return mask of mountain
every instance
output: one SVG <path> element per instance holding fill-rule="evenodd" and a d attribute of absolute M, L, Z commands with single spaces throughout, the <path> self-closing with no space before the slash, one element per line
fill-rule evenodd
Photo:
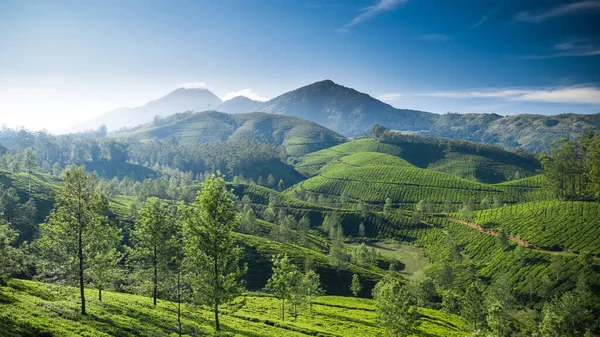
<path fill-rule="evenodd" d="M 284 94 L 263 103 L 258 107 L 258 111 L 281 114 L 303 118 L 313 121 L 348 136 L 359 136 L 368 131 L 372 125 L 378 123 L 392 128 L 399 127 L 403 130 L 418 130 L 429 129 L 438 116 L 435 114 L 421 111 L 401 109 L 397 109 L 366 94 L 337 84 L 330 80 L 326 80 L 308 85 Z"/>
<path fill-rule="evenodd" d="M 219 106 L 222 102 L 220 98 L 207 89 L 199 88 L 179 88 L 158 99 L 149 102 L 143 106 L 132 108 L 121 108 L 108 112 L 89 121 L 71 128 L 66 132 L 73 132 L 99 128 L 98 127 L 105 123 L 109 130 L 114 130 L 125 127 L 130 128 L 152 121 L 157 116 L 165 117 L 178 112 L 182 112 L 191 110 L 202 111 Z"/>
<path fill-rule="evenodd" d="M 207 142 L 222 141 L 242 138 L 254 140 L 279 146 L 284 144 L 288 155 L 295 157 L 340 144 L 347 139 L 335 132 L 313 122 L 294 117 L 263 113 L 230 114 L 214 111 L 206 111 L 198 113 L 179 113 L 138 127 L 121 133 L 114 134 L 113 137 L 132 137 L 143 140 L 152 139 L 164 139 L 170 137 L 174 137 L 181 143 Z"/>
<path fill-rule="evenodd" d="M 369 132 L 372 125 L 378 123 L 392 130 L 416 132 L 421 135 L 442 137 L 497 144 L 509 148 L 521 147 L 528 151 L 539 152 L 547 150 L 551 143 L 563 137 L 573 138 L 590 129 L 600 132 L 600 114 L 591 115 L 577 114 L 564 114 L 548 116 L 527 114 L 508 116 L 503 116 L 496 114 L 468 114 L 450 113 L 442 115 L 416 110 L 397 109 L 368 95 L 335 83 L 330 80 L 325 80 L 288 92 L 262 104 L 256 109 L 259 111 L 294 116 L 310 120 L 325 126 L 346 136 L 353 137 Z"/>
<path fill-rule="evenodd" d="M 215 110 L 222 112 L 234 114 L 240 113 L 244 113 L 257 111 L 258 106 L 263 102 L 253 100 L 244 96 L 238 96 L 224 102 L 218 106 L 217 106 Z"/>

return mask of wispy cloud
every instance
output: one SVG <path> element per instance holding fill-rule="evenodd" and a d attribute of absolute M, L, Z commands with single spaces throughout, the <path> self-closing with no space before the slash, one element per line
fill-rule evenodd
<path fill-rule="evenodd" d="M 423 40 L 432 41 L 446 41 L 451 39 L 451 36 L 444 34 L 422 34 L 424 35 L 419 35 L 419 38 Z"/>
<path fill-rule="evenodd" d="M 551 103 L 591 104 L 600 104 L 600 88 L 596 87 L 562 87 L 558 88 L 536 89 L 489 89 L 470 91 L 455 91 L 426 93 L 418 94 L 420 96 L 424 96 L 448 98 L 495 98 L 513 101 L 546 102 Z"/>
<path fill-rule="evenodd" d="M 358 24 L 368 20 L 384 12 L 390 11 L 395 9 L 401 5 L 407 2 L 409 0 L 377 0 L 375 4 L 361 9 L 360 11 L 361 13 L 337 31 L 345 32 L 351 27 Z"/>
<path fill-rule="evenodd" d="M 253 100 L 258 101 L 266 101 L 269 99 L 262 96 L 250 89 L 241 89 L 241 90 L 230 92 L 221 97 L 222 101 L 226 101 L 235 97 L 240 96 L 244 96 Z"/>
<path fill-rule="evenodd" d="M 195 89 L 193 88 L 197 89 L 200 88 L 205 89 L 207 88 L 207 84 L 204 82 L 192 82 L 188 83 L 184 83 L 177 86 L 178 88 Z"/>
<path fill-rule="evenodd" d="M 517 21 L 537 23 L 562 16 L 596 9 L 600 9 L 600 1 L 596 0 L 586 0 L 588 1 L 575 2 L 561 5 L 548 9 L 544 11 L 535 13 L 530 11 L 523 11 L 516 14 L 514 18 Z"/>
<path fill-rule="evenodd" d="M 528 55 L 520 58 L 527 59 L 545 59 L 565 57 L 583 57 L 600 55 L 600 45 L 596 43 L 592 42 L 588 39 L 574 39 L 569 41 L 560 43 L 553 46 L 554 52 L 545 54 L 537 55 Z"/>
<path fill-rule="evenodd" d="M 395 101 L 404 96 L 403 94 L 399 93 L 387 93 L 377 96 L 377 99 L 384 101 Z"/>

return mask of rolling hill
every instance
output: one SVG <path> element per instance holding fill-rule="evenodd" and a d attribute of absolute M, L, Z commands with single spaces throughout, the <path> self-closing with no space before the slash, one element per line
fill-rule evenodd
<path fill-rule="evenodd" d="M 339 144 L 345 141 L 345 137 L 315 123 L 297 118 L 272 114 L 260 113 L 229 114 L 213 111 L 206 111 L 199 113 L 181 113 L 165 118 L 159 122 L 145 124 L 126 132 L 115 134 L 111 137 L 133 137 L 141 140 L 175 138 L 182 144 L 201 142 L 210 142 L 223 140 L 244 138 L 285 147 L 288 155 L 296 157 L 325 148 Z"/>
<path fill-rule="evenodd" d="M 532 184 L 485 184 L 441 172 L 417 167 L 390 155 L 380 154 L 376 156 L 369 152 L 358 152 L 353 154 L 339 157 L 316 171 L 316 175 L 288 189 L 285 193 L 293 193 L 297 194 L 301 192 L 314 196 L 323 195 L 337 200 L 344 194 L 351 200 L 382 205 L 386 198 L 390 198 L 394 204 L 415 204 L 422 200 L 429 200 L 441 207 L 443 203 L 449 201 L 455 204 L 471 199 L 477 203 L 487 197 L 490 201 L 495 196 L 499 196 L 506 202 L 510 203 L 553 198 L 551 192 L 543 188 L 543 180 L 538 179 Z"/>
<path fill-rule="evenodd" d="M 380 141 L 370 138 L 359 139 L 305 155 L 295 162 L 295 166 L 298 171 L 308 176 L 316 174 L 323 166 L 344 156 L 361 152 L 377 152 L 401 158 L 417 167 L 451 174 L 464 178 L 485 183 L 499 183 L 514 179 L 535 175 L 541 167 L 537 159 L 506 151 L 500 148 L 485 146 L 479 144 L 447 139 L 437 139 L 415 136 L 396 136 L 392 138 Z"/>

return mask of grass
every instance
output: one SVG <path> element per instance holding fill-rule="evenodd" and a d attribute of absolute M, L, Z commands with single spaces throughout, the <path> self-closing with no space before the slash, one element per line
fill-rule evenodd
<path fill-rule="evenodd" d="M 156 308 L 152 306 L 151 298 L 107 291 L 103 292 L 103 303 L 94 298 L 96 293 L 93 289 L 86 289 L 88 315 L 79 315 L 78 289 L 74 288 L 14 279 L 5 287 L 0 287 L 0 329 L 5 337 L 31 336 L 177 336 L 177 328 L 175 307 L 172 303 L 159 300 Z M 383 328 L 377 324 L 372 300 L 346 297 L 324 296 L 316 299 L 312 313 L 304 310 L 295 323 L 291 317 L 282 322 L 280 318 L 280 301 L 268 295 L 249 293 L 228 307 L 224 307 L 220 318 L 224 336 L 245 336 L 249 337 L 268 336 L 377 336 L 384 334 Z M 421 325 L 415 336 L 465 336 L 466 324 L 461 318 L 430 309 L 419 309 L 421 314 Z M 212 311 L 185 306 L 181 316 L 184 336 L 203 336 L 214 334 Z"/>
<path fill-rule="evenodd" d="M 376 252 L 384 256 L 402 263 L 405 266 L 401 273 L 407 276 L 411 276 L 424 270 L 430 263 L 428 259 L 425 255 L 425 250 L 415 245 L 404 243 L 389 240 L 387 241 L 380 241 L 367 243 L 366 245 L 375 249 Z M 357 246 L 357 243 L 349 245 L 352 246 Z"/>

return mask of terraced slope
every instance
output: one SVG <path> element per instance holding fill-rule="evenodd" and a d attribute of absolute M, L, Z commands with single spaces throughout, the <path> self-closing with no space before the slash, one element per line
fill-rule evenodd
<path fill-rule="evenodd" d="M 475 143 L 445 139 L 440 139 L 439 145 L 430 138 L 414 136 L 406 139 L 397 136 L 392 140 L 385 142 L 370 138 L 359 139 L 306 155 L 300 158 L 295 164 L 295 168 L 300 172 L 308 176 L 315 175 L 323 166 L 344 156 L 361 152 L 378 152 L 402 158 L 411 164 L 418 167 L 451 174 L 462 178 L 485 183 L 498 183 L 534 175 L 540 167 L 538 163 L 530 158 L 525 158 L 504 150 L 493 148 L 493 151 L 483 151 L 478 149 Z"/>
<path fill-rule="evenodd" d="M 525 203 L 507 207 L 476 212 L 473 221 L 484 227 L 497 230 L 501 229 L 518 237 L 539 248 L 558 251 L 565 249 L 575 253 L 585 251 L 595 255 L 600 255 L 600 203 L 590 202 L 548 201 Z"/>
<path fill-rule="evenodd" d="M 369 153 L 356 153 L 349 156 L 341 157 L 320 168 L 316 175 L 292 187 L 284 192 L 298 194 L 300 190 L 310 195 L 323 195 L 334 198 L 338 198 L 345 194 L 352 201 L 362 201 L 374 204 L 382 204 L 386 198 L 390 198 L 394 204 L 414 204 L 422 200 L 430 200 L 441 208 L 441 204 L 447 201 L 457 204 L 470 199 L 478 203 L 486 197 L 491 200 L 496 195 L 501 197 L 504 202 L 511 203 L 552 198 L 551 194 L 543 185 L 543 178 L 528 178 L 527 180 L 495 185 L 481 183 L 440 172 L 415 167 L 404 161 L 399 161 L 391 156 L 381 154 L 376 156 Z"/>

